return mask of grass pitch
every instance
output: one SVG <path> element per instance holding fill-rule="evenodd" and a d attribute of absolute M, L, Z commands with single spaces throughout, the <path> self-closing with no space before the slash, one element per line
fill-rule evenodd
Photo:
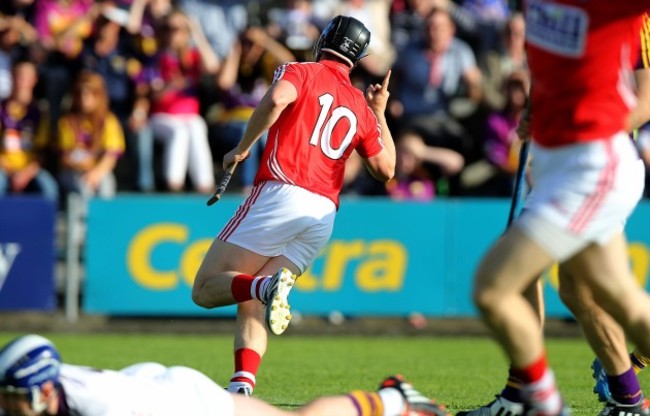
<path fill-rule="evenodd" d="M 374 390 L 385 376 L 395 373 L 403 373 L 420 390 L 446 404 L 452 412 L 479 406 L 488 402 L 502 387 L 505 381 L 507 365 L 502 353 L 490 338 L 379 337 L 325 337 L 284 336 L 271 338 L 268 351 L 258 374 L 256 396 L 278 406 L 290 409 L 298 406 L 317 396 L 345 393 L 354 389 Z M 168 365 L 186 365 L 200 370 L 222 385 L 226 385 L 232 371 L 232 335 L 88 334 L 44 334 L 56 343 L 65 362 L 103 368 L 118 369 L 137 362 L 153 361 Z M 565 399 L 575 415 L 595 415 L 603 408 L 592 392 L 593 383 L 590 366 L 593 356 L 583 339 L 552 339 L 547 341 L 549 357 Z M 0 343 L 3 344 L 18 334 L 0 332 Z M 646 384 L 647 373 L 640 376 L 642 385 Z"/>

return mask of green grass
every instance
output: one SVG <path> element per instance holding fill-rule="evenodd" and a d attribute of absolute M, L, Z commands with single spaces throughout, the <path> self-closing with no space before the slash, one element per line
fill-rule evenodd
<path fill-rule="evenodd" d="M 476 407 L 488 402 L 501 388 L 505 380 L 506 363 L 501 352 L 492 340 L 483 338 L 381 337 L 318 337 L 287 336 L 271 339 L 270 347 L 259 372 L 256 396 L 284 408 L 293 408 L 317 396 L 344 393 L 354 389 L 375 389 L 382 378 L 393 373 L 403 373 L 422 391 L 447 404 L 452 411 Z M 44 334 L 56 343 L 66 362 L 116 369 L 138 362 L 153 361 L 168 365 L 185 365 L 201 370 L 221 385 L 225 385 L 232 371 L 232 337 L 223 335 L 95 334 Z M 575 415 L 597 414 L 602 407 L 591 392 L 593 387 L 590 367 L 592 354 L 582 339 L 552 339 L 547 342 L 549 357 L 564 396 Z M 16 334 L 0 333 L 0 344 L 9 340 Z M 642 385 L 647 375 L 641 374 Z"/>

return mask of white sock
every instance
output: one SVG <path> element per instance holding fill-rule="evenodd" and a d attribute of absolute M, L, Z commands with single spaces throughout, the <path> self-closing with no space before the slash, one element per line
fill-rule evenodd
<path fill-rule="evenodd" d="M 254 280 L 251 286 L 251 298 L 256 299 L 263 301 L 265 300 L 266 292 L 267 289 L 271 280 L 271 276 L 257 276 Z"/>
<path fill-rule="evenodd" d="M 253 390 L 253 388 L 251 384 L 246 382 L 240 381 L 231 381 L 229 384 L 228 388 L 226 390 L 233 393 L 237 393 L 238 392 L 240 388 L 244 387 L 249 388 L 251 393 Z"/>
<path fill-rule="evenodd" d="M 388 387 L 390 388 L 384 388 L 379 390 L 378 393 L 384 405 L 384 416 L 400 416 L 406 411 L 407 405 L 405 399 L 402 395 L 397 389 Z"/>
<path fill-rule="evenodd" d="M 530 404 L 537 410 L 544 414 L 559 414 L 562 408 L 562 398 L 556 386 L 553 372 L 551 370 L 547 369 L 543 376 L 539 381 L 525 385 L 524 388 L 524 392 Z"/>

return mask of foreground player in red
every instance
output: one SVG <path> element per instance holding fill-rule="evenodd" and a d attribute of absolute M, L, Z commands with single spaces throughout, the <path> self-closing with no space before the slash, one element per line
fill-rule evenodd
<path fill-rule="evenodd" d="M 368 86 L 365 95 L 350 83 L 350 72 L 364 56 L 372 35 L 362 23 L 351 17 L 337 16 L 328 23 L 315 46 L 315 62 L 285 64 L 277 69 L 274 82 L 252 115 L 243 137 L 237 147 L 224 156 L 223 168 L 247 158 L 251 147 L 268 128 L 268 139 L 252 192 L 213 242 L 196 276 L 192 295 L 195 303 L 205 308 L 211 308 L 238 303 L 237 332 L 235 338 L 235 371 L 228 389 L 250 395 L 255 385 L 255 376 L 267 346 L 266 326 L 273 334 L 282 334 L 290 320 L 288 297 L 296 276 L 304 272 L 311 264 L 330 238 L 338 205 L 346 160 L 355 149 L 363 159 L 371 174 L 384 183 L 393 177 L 396 161 L 394 144 L 384 114 L 388 97 L 389 72 L 381 84 Z"/>
<path fill-rule="evenodd" d="M 641 389 L 638 379 L 634 376 L 650 363 L 650 357 L 646 357 L 638 349 L 628 354 L 625 335 L 619 326 L 600 306 L 597 300 L 593 296 L 590 286 L 582 280 L 572 278 L 564 269 L 559 268 L 559 294 L 565 304 L 573 313 L 591 347 L 598 357 L 592 365 L 596 382 L 594 390 L 599 400 L 606 403 L 603 412 L 609 412 L 611 408 L 626 406 L 626 416 L 638 416 L 647 411 L 643 402 L 638 402 L 641 395 Z M 638 63 L 634 74 L 636 85 L 637 105 L 628 117 L 628 128 L 634 131 L 650 120 L 650 15 L 645 13 L 640 35 L 641 43 L 638 55 Z M 506 385 L 493 401 L 482 407 L 469 411 L 459 412 L 456 416 L 496 416 L 507 413 L 511 416 L 523 416 L 525 412 L 520 382 L 510 371 Z M 541 285 L 535 285 L 527 292 L 529 300 L 539 315 L 543 325 L 544 315 Z M 529 137 L 527 122 L 520 123 L 518 134 L 523 138 Z M 643 161 L 638 159 L 639 175 L 645 176 Z M 528 119 L 532 116 L 529 112 Z"/>
<path fill-rule="evenodd" d="M 631 141 L 626 134 L 628 113 L 634 104 L 633 92 L 628 83 L 637 55 L 641 14 L 648 2 L 632 1 L 615 5 L 605 0 L 584 1 L 572 0 L 549 1 L 529 0 L 526 7 L 528 54 L 532 77 L 532 86 L 533 188 L 522 215 L 486 255 L 477 272 L 475 286 L 475 300 L 483 316 L 512 362 L 511 375 L 522 381 L 525 404 L 537 415 L 563 414 L 566 410 L 546 361 L 539 319 L 521 294 L 543 270 L 556 261 L 573 277 L 589 285 L 600 306 L 615 318 L 642 351 L 650 353 L 650 341 L 644 336 L 650 328 L 650 299 L 635 283 L 627 262 L 626 242 L 621 232 L 621 226 L 640 198 L 643 178 L 638 172 L 638 156 Z M 648 414 L 640 396 L 615 408 L 606 408 L 607 413 Z"/>

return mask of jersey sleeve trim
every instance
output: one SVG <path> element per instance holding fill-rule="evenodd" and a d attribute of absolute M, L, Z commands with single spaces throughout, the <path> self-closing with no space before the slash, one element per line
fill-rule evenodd
<path fill-rule="evenodd" d="M 643 18 L 643 21 L 641 31 L 641 50 L 640 69 L 650 69 L 650 14 L 646 13 Z"/>
<path fill-rule="evenodd" d="M 291 62 L 278 66 L 274 72 L 273 83 L 275 83 L 280 80 L 284 80 L 290 82 L 296 89 L 299 96 L 302 89 L 302 81 L 303 75 L 300 70 L 300 64 L 293 62 Z"/>

